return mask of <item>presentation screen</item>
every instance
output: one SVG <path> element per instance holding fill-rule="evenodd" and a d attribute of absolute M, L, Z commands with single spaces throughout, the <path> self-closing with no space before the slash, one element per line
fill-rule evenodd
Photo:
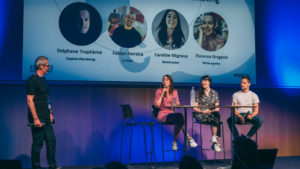
<path fill-rule="evenodd" d="M 50 68 L 46 77 L 48 80 L 71 81 L 116 82 L 144 82 L 148 83 L 161 82 L 163 74 L 170 74 L 176 83 L 199 83 L 200 77 L 204 75 L 211 75 L 214 83 L 223 84 L 236 84 L 240 82 L 240 76 L 249 75 L 255 84 L 255 41 L 254 0 L 111 0 L 107 1 L 93 0 L 80 1 L 64 0 L 24 0 L 23 55 L 22 80 L 26 79 L 35 72 L 34 58 L 42 55 L 49 58 Z"/>

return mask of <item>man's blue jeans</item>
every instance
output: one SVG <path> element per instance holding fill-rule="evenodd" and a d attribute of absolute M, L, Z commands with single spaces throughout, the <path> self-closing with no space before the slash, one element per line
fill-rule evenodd
<path fill-rule="evenodd" d="M 246 119 L 247 113 L 239 113 L 245 118 L 245 122 L 249 122 L 253 124 L 253 125 L 250 130 L 247 134 L 248 137 L 252 137 L 257 131 L 260 128 L 264 121 L 263 120 L 260 116 L 254 116 L 251 120 L 247 118 Z M 232 128 L 232 117 L 229 117 L 227 120 L 228 125 L 235 138 L 239 136 L 239 134 L 235 124 L 238 123 L 242 124 L 241 123 L 241 120 L 236 116 L 234 116 L 234 122 L 233 131 Z"/>
<path fill-rule="evenodd" d="M 52 125 L 53 124 L 47 124 L 40 128 L 37 127 L 33 127 L 31 128 L 32 132 L 32 138 L 33 142 L 32 144 L 31 155 L 32 169 L 39 169 L 41 168 L 40 161 L 40 153 L 43 146 L 43 144 L 44 140 L 46 142 L 47 160 L 49 168 L 52 169 L 56 168 L 55 152 L 56 144 L 56 140 Z"/>

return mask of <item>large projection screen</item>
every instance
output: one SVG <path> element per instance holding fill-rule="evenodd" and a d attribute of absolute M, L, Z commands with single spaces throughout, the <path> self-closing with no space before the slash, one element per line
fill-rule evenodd
<path fill-rule="evenodd" d="M 111 0 L 107 1 L 93 0 L 80 1 L 64 0 L 24 0 L 23 54 L 22 80 L 27 79 L 35 71 L 34 61 L 37 56 L 43 55 L 49 58 L 50 70 L 47 76 L 47 80 L 71 81 L 116 82 L 160 82 L 163 74 L 168 74 L 172 75 L 176 83 L 199 83 L 200 76 L 211 75 L 215 84 L 239 84 L 241 75 L 249 75 L 255 84 L 255 41 L 254 0 L 128 0 Z"/>

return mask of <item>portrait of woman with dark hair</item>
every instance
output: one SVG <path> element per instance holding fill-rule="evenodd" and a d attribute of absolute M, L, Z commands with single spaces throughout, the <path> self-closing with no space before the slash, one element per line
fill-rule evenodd
<path fill-rule="evenodd" d="M 205 50 L 210 51 L 215 51 L 220 49 L 224 46 L 226 42 L 228 37 L 228 33 L 227 26 L 223 18 L 217 14 L 216 14 L 212 12 L 208 12 L 208 13 L 203 14 L 198 17 L 194 25 L 194 33 L 195 31 L 194 37 L 199 45 Z"/>
<path fill-rule="evenodd" d="M 182 30 L 182 25 L 179 14 L 177 11 L 170 9 L 166 10 L 165 10 L 164 14 L 159 24 L 154 31 L 157 31 L 157 34 L 155 35 L 155 39 L 158 44 L 162 47 L 169 50 L 177 49 L 184 45 L 184 44 L 186 40 L 185 36 Z"/>

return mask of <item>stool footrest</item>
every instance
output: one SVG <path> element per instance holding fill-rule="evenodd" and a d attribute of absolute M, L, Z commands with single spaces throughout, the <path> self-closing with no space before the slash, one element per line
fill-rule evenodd
<path fill-rule="evenodd" d="M 164 149 L 163 151 L 167 152 L 170 151 L 184 151 L 184 149 L 170 150 L 172 149 Z"/>

